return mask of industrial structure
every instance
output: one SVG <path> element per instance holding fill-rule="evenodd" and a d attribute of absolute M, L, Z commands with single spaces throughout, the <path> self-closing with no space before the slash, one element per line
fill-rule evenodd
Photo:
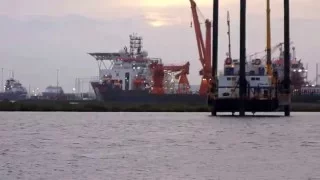
<path fill-rule="evenodd" d="M 110 53 L 88 53 L 97 60 L 99 69 L 99 79 L 96 81 L 90 81 L 97 99 L 104 101 L 139 103 L 161 103 L 188 102 L 205 103 L 206 98 L 206 94 L 200 96 L 191 92 L 188 78 L 190 62 L 187 62 L 182 65 L 167 65 L 163 63 L 161 58 L 152 58 L 148 56 L 148 52 L 143 50 L 143 38 L 135 34 L 129 35 L 130 41 L 130 48 L 125 47 L 118 52 Z"/>
<path fill-rule="evenodd" d="M 212 85 L 211 92 L 208 97 L 208 103 L 211 108 L 211 115 L 216 116 L 218 112 L 232 112 L 232 114 L 238 111 L 240 116 L 244 116 L 246 112 L 270 112 L 278 110 L 278 109 L 283 106 L 285 117 L 290 115 L 291 90 L 290 83 L 290 61 L 289 16 L 289 0 L 284 0 L 284 61 L 282 65 L 272 69 L 271 54 L 270 11 L 270 0 L 266 0 L 267 4 L 267 44 L 266 49 L 267 53 L 266 64 L 262 63 L 261 59 L 254 59 L 249 63 L 246 57 L 246 0 L 240 0 L 240 60 L 233 59 L 229 56 L 225 61 L 224 66 L 224 74 L 217 77 L 216 73 L 217 69 L 218 55 L 218 30 L 219 0 L 214 0 L 213 9 L 213 37 L 212 78 Z M 282 69 L 283 74 L 280 73 Z"/>
<path fill-rule="evenodd" d="M 201 30 L 200 23 L 197 12 L 198 10 L 197 6 L 194 0 L 190 0 L 193 19 L 196 38 L 198 50 L 199 57 L 202 67 L 202 68 L 199 73 L 202 76 L 200 84 L 199 95 L 207 95 L 212 76 L 211 55 L 211 27 L 212 25 L 208 18 L 205 21 L 206 34 L 205 41 L 203 40 L 203 36 Z"/>
<path fill-rule="evenodd" d="M 99 79 L 99 77 L 97 76 L 93 77 L 86 77 L 88 78 L 83 77 L 79 77 L 75 79 L 75 85 L 73 89 L 72 88 L 72 93 L 79 99 L 84 99 L 82 98 L 91 99 L 96 99 L 95 94 L 92 87 L 90 83 L 93 81 L 98 81 Z"/>

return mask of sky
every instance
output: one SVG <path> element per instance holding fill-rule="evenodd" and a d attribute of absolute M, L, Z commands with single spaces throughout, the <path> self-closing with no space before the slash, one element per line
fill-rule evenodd
<path fill-rule="evenodd" d="M 90 78 L 98 75 L 98 66 L 96 61 L 86 53 L 93 52 L 117 52 L 128 44 L 130 33 L 137 33 L 144 37 L 144 49 L 148 51 L 150 57 L 161 57 L 166 64 L 183 64 L 189 61 L 191 66 L 189 78 L 190 84 L 199 84 L 201 77 L 197 74 L 201 68 L 196 43 L 194 29 L 189 26 L 192 18 L 189 0 L 89 0 L 0 0 L 0 68 L 4 68 L 4 80 L 8 77 L 9 71 L 13 70 L 15 78 L 19 79 L 23 85 L 32 89 L 38 88 L 42 91 L 49 85 L 55 85 L 57 81 L 57 69 L 59 69 L 59 83 L 67 93 L 75 87 L 75 78 Z M 320 0 L 290 0 L 291 10 L 291 39 L 296 49 L 298 58 L 308 64 L 310 81 L 315 79 L 315 64 L 320 61 L 319 49 L 320 15 L 317 11 L 320 7 Z M 234 0 L 220 0 L 219 25 L 219 69 L 221 69 L 227 52 L 227 36 L 226 13 L 230 10 L 231 20 L 232 53 L 233 57 L 239 57 L 239 0 Z M 250 0 L 247 6 L 247 54 L 265 50 L 265 0 Z M 283 0 L 271 0 L 271 11 L 272 45 L 283 41 Z M 200 23 L 206 18 L 212 19 L 212 0 L 195 0 L 201 12 Z M 277 51 L 272 55 L 277 56 Z M 84 89 L 90 85 L 84 85 Z"/>

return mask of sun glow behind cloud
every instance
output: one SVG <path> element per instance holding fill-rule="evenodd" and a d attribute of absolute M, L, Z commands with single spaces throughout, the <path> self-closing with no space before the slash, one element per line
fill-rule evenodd
<path fill-rule="evenodd" d="M 159 8 L 168 7 L 186 7 L 190 6 L 190 0 L 140 0 L 140 2 L 139 6 L 144 7 L 155 7 Z M 213 0 L 193 0 L 200 6 L 211 6 L 213 2 Z M 224 0 L 219 2 L 219 4 L 223 6 L 229 3 L 233 3 L 233 1 L 237 2 L 237 0 Z"/>
<path fill-rule="evenodd" d="M 189 0 L 141 0 L 141 6 L 146 7 L 165 7 L 180 6 L 187 5 L 189 2 Z"/>
<path fill-rule="evenodd" d="M 129 18 L 136 16 L 144 15 L 150 11 L 154 12 L 169 13 L 174 16 L 180 16 L 181 19 L 190 17 L 190 0 L 116 0 L 90 0 L 92 1 L 84 0 L 27 0 L 29 1 L 21 0 L 0 0 L 1 4 L 0 9 L 0 14 L 14 17 L 19 16 L 39 15 L 52 16 L 63 16 L 71 14 L 75 14 L 88 17 L 109 19 L 122 18 Z M 320 19 L 320 13 L 317 12 L 320 7 L 320 0 L 290 0 L 292 12 L 291 17 L 296 18 Z M 247 6 L 248 14 L 265 15 L 265 9 L 266 0 L 253 0 L 251 1 L 247 1 Z M 239 6 L 239 0 L 223 0 L 219 2 L 221 14 L 228 10 L 238 16 Z M 212 6 L 213 0 L 193 0 L 198 4 L 199 9 L 203 11 L 205 15 L 211 16 L 212 12 Z M 272 16 L 282 17 L 283 5 L 283 0 L 271 0 L 271 6 Z M 181 11 L 181 10 L 189 12 L 187 14 Z"/>
<path fill-rule="evenodd" d="M 178 25 L 182 23 L 188 23 L 192 20 L 190 0 L 138 0 L 141 2 L 137 5 L 142 9 L 143 15 L 147 21 L 148 24 L 154 27 L 158 27 L 174 25 Z M 203 15 L 210 17 L 212 15 L 205 11 L 211 11 L 212 4 L 213 0 L 194 0 Z M 225 0 L 220 2 L 220 6 L 224 6 L 229 3 L 232 3 L 232 0 Z"/>
<path fill-rule="evenodd" d="M 146 17 L 148 24 L 154 27 L 158 27 L 172 25 L 176 25 L 179 23 L 186 23 L 190 21 L 191 13 L 190 4 L 190 0 L 136 0 L 140 2 L 135 5 L 142 9 L 142 14 Z M 316 9 L 320 6 L 319 0 L 291 0 L 292 12 L 292 18 L 320 18 L 320 15 L 316 13 Z M 221 16 L 226 16 L 226 11 L 230 10 L 230 13 L 233 18 L 238 18 L 240 5 L 238 0 L 224 0 L 219 2 Z M 265 16 L 265 10 L 266 0 L 254 0 L 247 3 L 247 13 L 251 15 L 260 16 Z M 213 0 L 194 0 L 205 18 L 211 18 L 212 14 L 212 6 Z M 271 14 L 272 18 L 283 18 L 283 0 L 272 0 L 271 5 Z M 301 7 L 305 7 L 305 9 L 310 9 L 310 11 L 300 11 Z"/>
<path fill-rule="evenodd" d="M 172 25 L 176 25 L 181 23 L 181 19 L 178 17 L 171 16 L 167 14 L 163 13 L 155 12 L 146 12 L 145 15 L 145 19 L 148 23 L 150 25 L 154 27 L 158 27 Z"/>

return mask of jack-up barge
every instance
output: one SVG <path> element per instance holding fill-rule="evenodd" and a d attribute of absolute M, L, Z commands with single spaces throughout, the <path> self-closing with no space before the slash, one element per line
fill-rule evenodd
<path fill-rule="evenodd" d="M 229 56 L 224 63 L 224 74 L 217 77 L 218 47 L 218 30 L 219 0 L 214 0 L 213 7 L 213 21 L 212 66 L 212 75 L 211 86 L 209 90 L 208 100 L 208 104 L 211 110 L 211 115 L 216 116 L 218 112 L 232 112 L 232 114 L 238 111 L 240 116 L 245 116 L 245 112 L 273 112 L 283 108 L 285 116 L 290 116 L 291 93 L 290 86 L 290 43 L 289 20 L 289 0 L 284 0 L 284 64 L 280 72 L 278 68 L 272 68 L 271 56 L 270 23 L 270 0 L 267 0 L 267 56 L 266 63 L 264 63 L 259 59 L 255 59 L 251 62 L 247 62 L 246 57 L 246 0 L 240 0 L 240 60 L 234 60 Z"/>

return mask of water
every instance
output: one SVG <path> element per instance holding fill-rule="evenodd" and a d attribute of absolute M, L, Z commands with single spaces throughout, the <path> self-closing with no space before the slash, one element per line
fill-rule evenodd
<path fill-rule="evenodd" d="M 44 179 L 78 179 L 110 179 L 114 180 L 155 179 L 173 180 L 177 179 L 248 180 L 303 180 L 320 178 L 320 126 L 319 113 L 293 113 L 293 118 L 278 117 L 266 118 L 260 117 L 244 118 L 224 117 L 210 118 L 207 113 L 30 113 L 12 113 L 0 112 L 0 180 L 27 179 L 33 180 Z"/>

